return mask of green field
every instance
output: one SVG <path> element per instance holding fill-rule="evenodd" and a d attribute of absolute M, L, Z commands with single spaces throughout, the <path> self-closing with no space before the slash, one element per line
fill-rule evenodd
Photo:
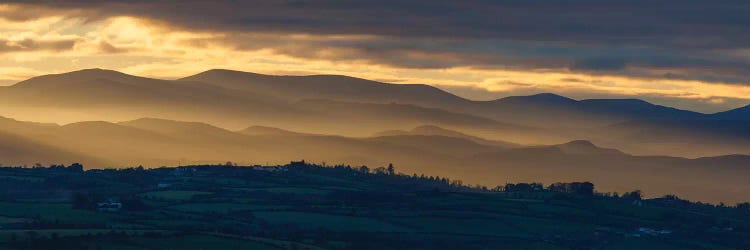
<path fill-rule="evenodd" d="M 0 182 L 0 187 L 18 191 L 0 196 L 0 249 L 108 249 L 131 250 L 156 249 L 307 249 L 314 250 L 453 249 L 750 249 L 750 212 L 736 207 L 707 205 L 676 199 L 638 200 L 642 205 L 634 205 L 632 199 L 593 194 L 587 196 L 546 190 L 504 192 L 450 184 L 442 179 L 399 175 L 365 174 L 350 168 L 328 168 L 308 165 L 276 174 L 239 167 L 200 166 L 175 177 L 175 169 L 131 170 L 107 170 L 77 173 L 19 169 L 0 169 L 0 176 L 20 175 L 11 185 Z M 122 203 L 122 210 L 99 212 L 96 204 L 111 198 Z M 156 189 L 158 183 L 175 183 L 168 188 Z M 54 177 L 56 182 L 37 181 Z M 653 233 L 640 232 L 643 227 Z"/>
<path fill-rule="evenodd" d="M 205 235 L 181 235 L 178 237 L 160 237 L 156 238 L 144 237 L 131 237 L 127 240 L 98 242 L 104 249 L 123 250 L 169 249 L 192 250 L 227 249 L 268 250 L 277 250 L 282 249 L 271 244 L 250 240 L 245 240 L 237 238 L 222 237 Z"/>
<path fill-rule="evenodd" d="M 101 229 L 43 229 L 39 230 L 0 230 L 0 242 L 4 242 L 9 240 L 13 237 L 21 238 L 26 236 L 33 232 L 35 234 L 42 236 L 48 236 L 55 235 L 59 237 L 71 236 L 94 235 L 99 235 L 108 234 L 113 232 L 120 233 L 124 233 L 132 235 L 138 235 L 146 233 L 154 233 L 169 234 L 169 231 L 161 230 L 123 230 Z"/>
<path fill-rule="evenodd" d="M 85 210 L 81 210 L 73 209 L 70 204 L 29 203 L 16 203 L 0 202 L 0 215 L 8 217 L 12 217 L 33 218 L 38 217 L 45 220 L 62 223 L 103 223 L 117 219 L 116 215 Z"/>
<path fill-rule="evenodd" d="M 203 213 L 226 213 L 235 211 L 258 210 L 280 209 L 284 209 L 284 206 L 277 206 L 255 205 L 248 204 L 228 203 L 191 203 L 189 204 L 184 204 L 167 207 L 167 209 L 171 209 L 184 212 Z"/>
<path fill-rule="evenodd" d="M 250 188 L 240 189 L 243 191 L 249 192 L 262 191 L 274 193 L 286 193 L 290 194 L 311 195 L 322 195 L 332 192 L 329 190 L 312 188 L 290 187 L 271 187 L 269 188 Z"/>
<path fill-rule="evenodd" d="M 149 192 L 141 194 L 141 196 L 148 198 L 165 200 L 178 201 L 184 201 L 192 199 L 195 195 L 209 195 L 213 193 L 209 192 L 193 191 L 173 190 L 168 191 L 157 191 Z"/>
<path fill-rule="evenodd" d="M 373 232 L 401 232 L 410 231 L 409 229 L 371 218 L 346 216 L 303 212 L 267 212 L 255 212 L 254 215 L 273 224 L 285 225 L 290 224 L 298 225 L 302 227 L 311 228 L 323 228 L 335 231 Z"/>

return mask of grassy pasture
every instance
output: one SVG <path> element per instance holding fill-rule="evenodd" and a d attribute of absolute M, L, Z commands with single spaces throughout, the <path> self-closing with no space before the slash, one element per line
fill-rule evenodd
<path fill-rule="evenodd" d="M 18 203 L 0 202 L 0 216 L 12 217 L 31 218 L 38 216 L 44 220 L 51 221 L 57 221 L 61 223 L 104 223 L 110 221 L 116 217 L 110 214 L 86 210 L 81 210 L 73 209 L 70 204 L 50 203 Z"/>
<path fill-rule="evenodd" d="M 306 212 L 277 211 L 262 211 L 253 213 L 258 218 L 268 221 L 273 224 L 296 224 L 302 227 L 311 228 L 325 228 L 334 231 L 365 232 L 397 232 L 410 231 L 410 229 L 372 218 L 348 216 Z"/>
<path fill-rule="evenodd" d="M 193 235 L 191 236 L 159 238 L 147 238 L 143 237 L 132 240 L 133 244 L 130 246 L 137 247 L 149 246 L 146 248 L 135 248 L 138 249 L 171 249 L 194 250 L 221 249 L 236 249 L 259 250 L 278 250 L 279 248 L 271 245 L 253 241 L 202 235 Z"/>
<path fill-rule="evenodd" d="M 192 199 L 195 195 L 208 195 L 213 193 L 207 192 L 195 191 L 173 190 L 166 191 L 157 191 L 149 192 L 141 194 L 142 197 L 154 198 L 158 199 L 178 201 L 184 201 Z"/>
<path fill-rule="evenodd" d="M 266 207 L 256 205 L 236 203 L 190 203 L 188 204 L 182 204 L 168 207 L 168 209 L 176 210 L 181 212 L 204 213 L 227 213 L 235 211 L 244 211 L 248 210 L 261 209 Z"/>

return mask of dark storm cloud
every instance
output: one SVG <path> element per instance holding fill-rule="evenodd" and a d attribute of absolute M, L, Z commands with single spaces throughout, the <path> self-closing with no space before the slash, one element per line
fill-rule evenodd
<path fill-rule="evenodd" d="M 597 70 L 595 71 L 604 70 L 620 70 L 626 68 L 626 61 L 622 58 L 589 58 L 587 59 L 583 59 L 577 61 L 573 64 L 572 69 L 586 70 Z"/>
<path fill-rule="evenodd" d="M 746 45 L 747 32 L 737 33 L 750 27 L 750 4 L 746 1 L 689 1 L 677 0 L 655 1 L 638 0 L 618 1 L 578 0 L 527 0 L 523 1 L 481 0 L 444 1 L 438 0 L 377 0 L 255 1 L 72 1 L 41 1 L 38 5 L 65 8 L 84 8 L 96 11 L 91 17 L 114 15 L 132 15 L 148 17 L 190 27 L 217 30 L 250 30 L 306 32 L 332 34 L 372 34 L 402 37 L 485 38 L 603 43 L 634 42 L 672 43 L 687 46 L 725 47 Z"/>
<path fill-rule="evenodd" d="M 164 22 L 172 26 L 190 29 L 226 32 L 231 35 L 222 39 L 240 49 L 258 49 L 263 42 L 243 40 L 245 33 L 302 33 L 318 35 L 371 35 L 378 38 L 361 40 L 308 41 L 304 44 L 270 40 L 266 45 L 279 53 L 300 57 L 339 60 L 357 59 L 404 67 L 425 68 L 439 68 L 460 66 L 518 68 L 565 68 L 575 71 L 605 71 L 628 75 L 652 75 L 650 69 L 671 70 L 665 77 L 745 83 L 750 81 L 748 55 L 742 56 L 737 52 L 750 47 L 750 1 L 620 0 L 607 1 L 595 0 L 459 0 L 452 1 L 432 0 L 340 0 L 294 1 L 74 1 L 37 1 L 26 11 L 14 13 L 12 18 L 29 19 L 36 15 L 47 15 L 51 9 L 67 11 L 72 15 L 93 20 L 118 15 L 138 16 Z M 323 48 L 330 53 L 319 53 Z"/>

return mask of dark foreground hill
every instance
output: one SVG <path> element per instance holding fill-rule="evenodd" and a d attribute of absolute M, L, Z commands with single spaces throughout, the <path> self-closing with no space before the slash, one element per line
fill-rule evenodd
<path fill-rule="evenodd" d="M 397 168 L 344 166 L 326 167 L 294 162 L 290 165 L 267 167 L 238 167 L 228 163 L 223 165 L 149 169 L 136 168 L 82 171 L 81 166 L 41 168 L 0 168 L 0 249 L 245 249 L 618 249 L 749 249 L 750 204 L 745 203 L 734 206 L 717 206 L 691 202 L 672 196 L 645 200 L 638 191 L 618 195 L 597 193 L 593 184 L 586 182 L 541 184 L 522 183 L 488 187 L 462 185 L 461 181 L 434 176 L 400 174 Z M 587 148 L 584 142 L 577 142 L 565 147 Z"/>

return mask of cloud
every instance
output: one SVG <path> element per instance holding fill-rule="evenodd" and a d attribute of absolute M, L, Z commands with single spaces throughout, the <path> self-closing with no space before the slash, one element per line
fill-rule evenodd
<path fill-rule="evenodd" d="M 41 72 L 30 68 L 22 67 L 0 67 L 0 85 L 8 85 L 13 84 L 18 82 L 32 77 L 41 74 Z"/>
<path fill-rule="evenodd" d="M 124 53 L 128 52 L 128 49 L 124 48 L 119 48 L 105 41 L 101 41 L 99 44 L 99 48 L 101 52 L 109 54 L 115 54 Z"/>
<path fill-rule="evenodd" d="M 55 51 L 60 51 L 73 49 L 76 44 L 77 40 L 75 39 L 41 40 L 30 39 L 16 40 L 8 40 L 0 39 L 0 53 L 17 52 L 40 51 L 40 50 Z"/>
<path fill-rule="evenodd" d="M 657 4 L 652 1 L 538 0 L 516 1 L 492 0 L 415 0 L 411 1 L 379 0 L 346 1 L 342 0 L 200 1 L 123 1 L 72 0 L 66 1 L 6 1 L 0 6 L 0 41 L 0 53 L 38 51 L 34 56 L 4 57 L 9 65 L 21 61 L 31 68 L 60 70 L 79 67 L 106 67 L 153 76 L 179 77 L 211 68 L 226 68 L 265 72 L 311 72 L 344 74 L 376 79 L 400 79 L 399 83 L 428 83 L 443 86 L 472 87 L 504 94 L 512 90 L 555 92 L 564 91 L 589 94 L 656 95 L 693 100 L 750 99 L 746 87 L 750 83 L 750 32 L 750 18 L 743 10 L 750 8 L 746 1 L 725 1 L 721 2 L 665 0 Z M 737 102 L 728 101 L 714 105 L 732 105 Z"/>
<path fill-rule="evenodd" d="M 571 68 L 578 70 L 592 70 L 596 71 L 609 70 L 620 70 L 625 69 L 626 63 L 624 59 L 620 58 L 589 58 L 585 59 L 579 60 L 574 63 Z"/>
<path fill-rule="evenodd" d="M 354 2 L 346 0 L 293 0 L 247 1 L 222 0 L 210 1 L 188 1 L 177 4 L 172 1 L 119 1 L 71 0 L 67 1 L 15 1 L 26 4 L 23 12 L 15 13 L 14 19 L 28 19 L 35 15 L 49 15 L 50 9 L 63 10 L 80 17 L 95 19 L 111 16 L 137 16 L 190 28 L 209 30 L 264 32 L 279 31 L 293 33 L 334 34 L 366 34 L 393 37 L 443 38 L 464 40 L 469 39 L 502 39 L 535 41 L 583 42 L 593 44 L 658 44 L 685 47 L 746 47 L 749 34 L 741 31 L 750 24 L 750 19 L 744 10 L 749 6 L 746 1 L 736 0 L 722 1 L 720 5 L 711 1 L 695 1 L 667 0 L 656 3 L 647 0 L 611 1 L 583 0 L 531 0 L 525 1 L 489 0 L 415 0 L 411 1 L 389 0 L 362 0 Z"/>
<path fill-rule="evenodd" d="M 488 67 L 535 69 L 565 69 L 575 71 L 607 71 L 611 74 L 705 80 L 744 84 L 749 82 L 750 58 L 734 56 L 732 51 L 750 48 L 750 17 L 743 10 L 750 7 L 747 1 L 724 1 L 720 4 L 709 1 L 689 1 L 671 0 L 655 2 L 643 0 L 619 1 L 573 0 L 547 1 L 505 1 L 501 0 L 429 1 L 363 0 L 354 2 L 342 0 L 215 1 L 174 3 L 170 1 L 73 1 L 40 2 L 23 5 L 24 11 L 17 11 L 10 17 L 21 20 L 31 19 L 33 15 L 47 16 L 53 13 L 92 21 L 119 16 L 140 17 L 178 29 L 226 34 L 221 40 L 239 49 L 271 49 L 280 54 L 312 59 L 348 61 L 354 60 L 410 68 Z M 288 39 L 290 34 L 304 34 L 320 38 L 339 37 L 343 39 L 317 40 Z"/>

